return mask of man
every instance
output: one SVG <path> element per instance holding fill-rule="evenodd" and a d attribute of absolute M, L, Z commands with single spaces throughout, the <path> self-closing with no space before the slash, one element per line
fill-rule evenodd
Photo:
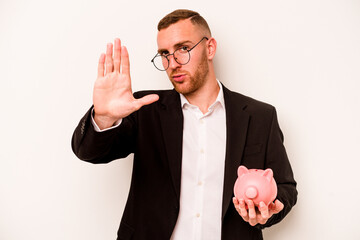
<path fill-rule="evenodd" d="M 73 135 L 72 144 L 73 151 L 80 159 L 93 163 L 105 163 L 134 154 L 133 172 L 128 199 L 118 231 L 118 239 L 172 239 L 176 240 L 201 239 L 262 239 L 261 229 L 272 225 L 282 220 L 296 202 L 297 197 L 296 184 L 283 144 L 283 137 L 277 121 L 276 112 L 273 107 L 229 90 L 216 79 L 213 63 L 217 45 L 206 22 L 198 13 L 187 10 L 176 10 L 163 18 L 158 25 L 158 52 L 152 61 L 157 69 L 166 71 L 174 90 L 144 91 L 133 94 L 131 88 L 128 51 L 116 38 L 113 49 L 112 43 L 108 44 L 106 54 L 101 55 L 98 68 L 98 77 L 95 83 L 93 95 L 93 106 L 80 122 Z M 233 187 L 237 177 L 237 169 L 241 164 L 249 168 L 272 168 L 278 187 L 277 201 L 267 206 L 262 202 L 257 208 L 252 201 L 237 200 L 233 196 Z"/>

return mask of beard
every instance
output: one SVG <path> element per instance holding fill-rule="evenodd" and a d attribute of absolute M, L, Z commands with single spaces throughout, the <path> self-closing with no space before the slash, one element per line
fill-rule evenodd
<path fill-rule="evenodd" d="M 197 67 L 195 72 L 192 76 L 189 72 L 185 71 L 178 71 L 177 69 L 173 71 L 170 75 L 170 76 L 178 74 L 179 73 L 186 74 L 189 78 L 189 80 L 182 83 L 179 83 L 172 81 L 171 76 L 170 80 L 174 87 L 177 92 L 182 94 L 184 95 L 188 95 L 193 93 L 203 86 L 206 81 L 207 76 L 209 72 L 209 68 L 208 64 L 207 57 L 204 50 L 202 55 L 200 63 Z"/>

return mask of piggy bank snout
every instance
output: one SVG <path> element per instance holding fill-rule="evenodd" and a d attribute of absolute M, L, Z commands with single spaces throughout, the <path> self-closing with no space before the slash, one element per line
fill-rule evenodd
<path fill-rule="evenodd" d="M 258 194 L 258 192 L 256 188 L 257 187 L 251 186 L 249 186 L 246 190 L 245 195 L 247 198 L 252 199 L 256 198 Z"/>

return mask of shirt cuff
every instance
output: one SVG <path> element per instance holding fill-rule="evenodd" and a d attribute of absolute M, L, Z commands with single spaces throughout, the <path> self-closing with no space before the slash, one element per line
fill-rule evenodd
<path fill-rule="evenodd" d="M 117 120 L 112 127 L 106 128 L 101 130 L 96 123 L 93 116 L 94 112 L 94 109 L 92 109 L 91 116 L 91 121 L 95 131 L 98 132 L 102 132 L 107 131 L 113 129 L 117 127 L 122 123 L 122 119 Z"/>

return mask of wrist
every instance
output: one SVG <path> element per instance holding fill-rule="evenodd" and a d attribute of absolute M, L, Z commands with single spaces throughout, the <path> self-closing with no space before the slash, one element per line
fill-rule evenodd
<path fill-rule="evenodd" d="M 119 120 L 108 116 L 96 114 L 94 110 L 93 112 L 93 118 L 96 124 L 99 128 L 101 130 L 112 127 L 118 121 Z"/>

